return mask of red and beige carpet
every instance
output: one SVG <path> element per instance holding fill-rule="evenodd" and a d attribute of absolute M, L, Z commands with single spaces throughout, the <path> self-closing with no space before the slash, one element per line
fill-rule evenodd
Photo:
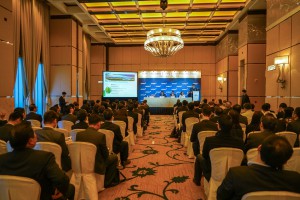
<path fill-rule="evenodd" d="M 193 180 L 194 167 L 194 159 L 188 159 L 186 155 L 186 148 L 177 142 L 176 139 L 169 137 L 174 126 L 173 116 L 164 115 L 151 115 L 150 124 L 145 132 L 144 136 L 138 139 L 129 156 L 131 163 L 124 169 L 119 171 L 126 177 L 125 181 L 114 187 L 105 189 L 103 192 L 99 193 L 99 199 L 110 200 L 133 200 L 137 199 L 146 200 L 192 200 L 205 199 L 204 196 L 203 188 L 195 185 L 192 180 Z"/>

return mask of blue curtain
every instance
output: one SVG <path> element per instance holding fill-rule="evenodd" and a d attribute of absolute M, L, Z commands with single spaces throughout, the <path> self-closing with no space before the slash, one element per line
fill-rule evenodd
<path fill-rule="evenodd" d="M 25 74 L 24 69 L 23 60 L 21 57 L 17 59 L 19 60 L 18 61 L 17 72 L 15 84 L 14 91 L 14 105 L 16 109 L 16 107 L 20 107 L 24 108 L 25 104 L 24 87 L 25 89 Z"/>
<path fill-rule="evenodd" d="M 37 113 L 43 116 L 44 113 L 46 109 L 46 97 L 45 93 L 44 78 L 44 68 L 43 64 L 39 64 L 38 69 L 35 85 L 35 103 L 38 109 L 37 108 Z"/>

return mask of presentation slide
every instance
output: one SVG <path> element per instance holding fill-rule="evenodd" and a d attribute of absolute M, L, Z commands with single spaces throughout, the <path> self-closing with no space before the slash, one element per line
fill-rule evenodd
<path fill-rule="evenodd" d="M 114 98 L 119 97 L 137 97 L 137 72 L 118 72 L 107 71 L 103 72 L 103 97 L 109 98 L 110 97 Z"/>

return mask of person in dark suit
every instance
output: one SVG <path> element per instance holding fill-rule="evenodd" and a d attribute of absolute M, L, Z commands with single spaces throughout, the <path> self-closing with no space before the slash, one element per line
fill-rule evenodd
<path fill-rule="evenodd" d="M 61 160 L 62 169 L 66 172 L 70 170 L 71 168 L 71 160 L 69 156 L 69 151 L 66 144 L 64 134 L 53 129 L 57 127 L 58 114 L 53 111 L 51 110 L 52 111 L 47 111 L 44 115 L 44 125 L 43 129 L 35 131 L 37 135 L 38 142 L 52 142 L 58 144 L 61 148 L 62 149 Z"/>
<path fill-rule="evenodd" d="M 0 175 L 9 175 L 25 177 L 33 179 L 37 181 L 41 187 L 41 194 L 40 199 L 45 200 L 49 200 L 56 199 L 63 194 L 62 198 L 66 198 L 72 200 L 74 199 L 74 195 L 75 189 L 73 185 L 69 184 L 69 178 L 64 173 L 58 166 L 55 160 L 54 154 L 50 152 L 35 150 L 31 149 L 35 146 L 37 140 L 36 136 L 31 126 L 27 124 L 22 123 L 13 127 L 10 143 L 14 150 L 8 153 L 0 155 Z M 55 193 L 56 188 L 60 193 Z"/>
<path fill-rule="evenodd" d="M 247 96 L 247 92 L 244 88 L 242 91 L 242 98 L 241 102 L 243 102 L 241 104 L 242 108 L 245 103 L 250 103 L 250 99 L 248 95 Z"/>
<path fill-rule="evenodd" d="M 134 112 L 133 109 L 134 107 L 132 103 L 128 104 L 128 116 L 133 118 L 134 120 L 133 125 L 133 129 L 135 135 L 137 132 L 138 115 L 138 113 Z"/>
<path fill-rule="evenodd" d="M 179 103 L 179 107 L 177 109 L 177 116 L 179 112 L 182 111 L 188 111 L 188 106 L 187 108 L 188 102 L 187 100 L 183 100 L 182 102 L 182 106 L 181 107 Z"/>
<path fill-rule="evenodd" d="M 192 97 L 193 95 L 193 91 L 198 91 L 198 89 L 197 89 L 195 84 L 192 84 L 192 86 L 189 91 L 188 93 L 188 97 Z"/>
<path fill-rule="evenodd" d="M 238 112 L 237 112 L 234 110 L 230 110 L 228 113 L 229 116 L 231 117 L 233 125 L 231 131 L 230 131 L 232 136 L 238 138 L 243 139 L 243 134 L 244 134 L 241 126 L 239 122 L 239 116 Z"/>
<path fill-rule="evenodd" d="M 128 136 L 128 117 L 127 119 L 128 114 L 127 109 L 126 109 L 124 104 L 122 103 L 119 104 L 119 109 L 114 115 L 114 120 L 117 121 L 122 121 L 126 123 L 125 134 L 125 136 Z"/>
<path fill-rule="evenodd" d="M 298 193 L 300 193 L 300 174 L 294 171 L 290 171 L 282 170 L 283 166 L 290 158 L 292 156 L 293 150 L 291 146 L 287 140 L 283 137 L 278 136 L 274 135 L 269 137 L 264 140 L 262 144 L 258 148 L 258 154 L 256 162 L 252 163 L 248 166 L 243 166 L 230 168 L 225 178 L 222 183 L 219 187 L 217 191 L 217 200 L 240 200 L 242 197 L 244 195 L 251 192 L 262 191 L 288 191 Z"/>
<path fill-rule="evenodd" d="M 59 112 L 64 113 L 65 107 L 67 103 L 65 99 L 65 97 L 67 93 L 66 92 L 62 92 L 62 96 L 60 96 L 59 101 L 59 105 L 61 109 L 61 111 Z"/>
<path fill-rule="evenodd" d="M 117 183 L 112 182 L 114 181 L 115 174 L 117 169 L 116 168 L 118 163 L 118 159 L 116 155 L 114 154 L 109 155 L 109 151 L 106 145 L 106 136 L 102 133 L 97 131 L 100 127 L 100 117 L 96 114 L 91 114 L 89 117 L 89 126 L 85 131 L 77 133 L 76 137 L 76 141 L 84 142 L 88 142 L 94 144 L 97 148 L 97 150 L 95 160 L 95 165 L 94 169 L 96 174 L 97 173 L 103 175 L 105 174 L 105 177 L 104 186 L 107 187 L 117 184 Z"/>
<path fill-rule="evenodd" d="M 276 126 L 276 120 L 272 114 L 266 114 L 266 115 L 262 117 L 260 127 L 261 132 L 257 133 L 254 133 L 250 135 L 248 135 L 248 137 L 245 143 L 245 154 L 249 149 L 253 148 L 257 148 L 261 143 L 262 145 L 263 140 L 268 137 L 274 135 L 274 131 Z"/>
<path fill-rule="evenodd" d="M 241 123 L 247 125 L 248 125 L 248 121 L 247 117 L 246 117 L 242 115 L 241 116 L 241 111 L 242 107 L 238 104 L 235 104 L 232 109 L 236 111 L 239 115 L 239 123 Z"/>
<path fill-rule="evenodd" d="M 113 112 L 111 110 L 107 109 L 106 109 L 103 114 L 105 119 L 105 122 L 101 125 L 100 129 L 104 129 L 113 131 L 114 132 L 113 151 L 116 154 L 120 153 L 121 163 L 124 167 L 129 164 L 130 164 L 130 160 L 128 160 L 128 142 L 124 141 L 123 142 L 123 137 L 121 133 L 120 127 L 112 122 L 114 118 L 113 116 Z"/>
<path fill-rule="evenodd" d="M 77 120 L 77 117 L 73 114 L 74 112 L 74 106 L 73 104 L 69 104 L 69 105 L 65 107 L 65 114 L 66 115 L 62 116 L 62 120 L 70 121 L 74 123 L 75 124 Z"/>
<path fill-rule="evenodd" d="M 147 100 L 143 100 L 142 105 L 143 110 L 144 108 L 144 114 L 143 118 L 145 119 L 147 127 L 149 125 L 150 119 L 150 109 L 148 103 L 147 105 Z"/>
<path fill-rule="evenodd" d="M 200 115 L 202 113 L 202 109 L 200 107 L 200 102 L 198 101 L 194 101 L 194 111 Z"/>
<path fill-rule="evenodd" d="M 186 125 L 185 121 L 187 118 L 194 117 L 199 119 L 199 114 L 194 111 L 194 104 L 195 103 L 191 102 L 189 103 L 188 104 L 188 111 L 184 112 L 182 116 L 182 122 L 183 126 L 182 129 L 185 133 L 186 129 Z"/>
<path fill-rule="evenodd" d="M 10 133 L 14 126 L 21 123 L 23 119 L 23 115 L 19 112 L 14 112 L 10 114 L 8 122 L 4 125 L 5 126 L 0 127 L 0 140 L 2 140 L 6 142 L 10 139 L 11 135 L 11 133 Z"/>
<path fill-rule="evenodd" d="M 214 111 L 214 115 L 210 117 L 210 121 L 215 122 L 213 123 L 217 123 L 219 119 L 223 114 L 223 109 L 217 106 L 218 107 L 215 107 Z"/>
<path fill-rule="evenodd" d="M 14 112 L 18 112 L 22 114 L 23 118 L 21 119 L 23 119 L 21 123 L 25 123 L 26 124 L 31 125 L 31 122 L 25 120 L 26 116 L 26 114 L 25 109 L 21 107 L 18 107 L 14 109 Z"/>
<path fill-rule="evenodd" d="M 246 127 L 246 135 L 248 135 L 248 133 L 255 131 L 260 131 L 260 127 L 261 117 L 263 116 L 262 112 L 258 111 L 255 111 L 253 114 L 251 122 Z"/>
<path fill-rule="evenodd" d="M 73 130 L 74 129 L 87 129 L 89 125 L 88 124 L 86 121 L 87 121 L 87 118 L 88 114 L 86 110 L 82 109 L 80 109 L 77 113 L 77 118 L 79 121 L 79 123 L 72 125 L 71 129 Z"/>
<path fill-rule="evenodd" d="M 200 146 L 198 138 L 198 133 L 202 131 L 218 131 L 217 124 L 209 120 L 210 117 L 212 112 L 211 113 L 211 109 L 209 106 L 205 106 L 202 110 L 202 120 L 198 123 L 194 124 L 191 135 L 190 140 L 192 143 L 193 151 L 195 156 L 198 156 L 196 155 L 200 154 Z"/>
<path fill-rule="evenodd" d="M 293 117 L 294 119 L 294 121 L 293 121 L 289 123 L 288 123 L 287 127 L 287 131 L 295 132 L 297 135 L 297 139 L 295 144 L 294 147 L 298 147 L 300 146 L 299 143 L 300 126 L 300 107 L 296 107 L 294 111 Z"/>
<path fill-rule="evenodd" d="M 42 116 L 36 113 L 37 112 L 37 108 L 35 104 L 31 104 L 29 107 L 29 111 L 30 111 L 26 116 L 25 120 L 36 120 L 40 122 L 41 124 L 42 122 Z"/>
<path fill-rule="evenodd" d="M 223 147 L 237 148 L 242 150 L 244 149 L 244 145 L 243 140 L 233 137 L 230 132 L 233 124 L 230 116 L 226 115 L 223 115 L 219 120 L 218 127 L 220 131 L 214 136 L 210 137 L 207 137 L 204 142 L 203 151 L 203 155 L 199 154 L 196 159 L 195 164 L 195 172 L 194 181 L 196 185 L 200 185 L 200 181 L 202 172 L 203 170 L 203 174 L 206 180 L 209 182 L 211 175 L 211 165 L 209 153 L 212 149 Z"/>
<path fill-rule="evenodd" d="M 164 91 L 161 91 L 159 95 L 159 97 L 166 97 L 166 93 L 165 95 Z"/>

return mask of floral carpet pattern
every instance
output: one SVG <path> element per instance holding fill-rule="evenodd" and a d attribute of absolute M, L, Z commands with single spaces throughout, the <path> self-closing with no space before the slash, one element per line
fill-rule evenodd
<path fill-rule="evenodd" d="M 150 121 L 149 125 L 143 137 L 138 138 L 129 157 L 131 164 L 119 171 L 126 177 L 125 181 L 114 187 L 105 189 L 103 192 L 99 193 L 99 199 L 112 200 L 133 200 L 137 199 L 146 200 L 175 200 L 179 199 L 183 200 L 195 200 L 204 199 L 203 194 L 203 188 L 195 185 L 193 182 L 194 164 L 194 159 L 188 159 L 186 152 L 186 148 L 179 144 L 176 139 L 169 137 L 174 126 L 173 116 L 163 115 L 152 115 Z"/>

